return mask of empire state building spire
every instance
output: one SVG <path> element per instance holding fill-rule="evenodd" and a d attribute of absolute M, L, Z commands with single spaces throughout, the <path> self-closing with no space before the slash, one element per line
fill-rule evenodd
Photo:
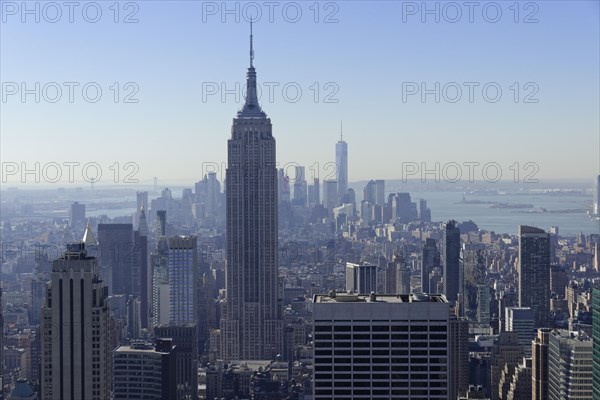
<path fill-rule="evenodd" d="M 250 22 L 250 68 L 253 68 L 254 50 L 253 52 L 253 42 L 252 23 L 252 19 Z"/>
<path fill-rule="evenodd" d="M 246 92 L 245 103 L 241 111 L 238 112 L 238 118 L 266 118 L 266 114 L 262 110 L 258 102 L 257 84 L 256 73 L 253 63 L 254 58 L 253 41 L 252 21 L 250 21 L 250 65 L 248 69 L 247 76 Z"/>

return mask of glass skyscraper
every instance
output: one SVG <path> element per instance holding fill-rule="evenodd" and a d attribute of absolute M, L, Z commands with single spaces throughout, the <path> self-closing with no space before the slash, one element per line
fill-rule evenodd
<path fill-rule="evenodd" d="M 342 135 L 340 133 L 340 140 L 336 144 L 336 174 L 338 185 L 338 201 L 341 201 L 343 197 L 346 193 L 348 189 L 348 145 L 343 139 Z"/>
<path fill-rule="evenodd" d="M 519 303 L 519 307 L 530 307 L 534 313 L 534 328 L 546 327 L 549 321 L 550 307 L 550 235 L 542 229 L 532 227 L 519 225 L 519 250 L 518 267 L 519 283 L 518 287 Z"/>
<path fill-rule="evenodd" d="M 196 286 L 198 279 L 197 241 L 195 236 L 176 236 L 169 239 L 168 273 L 169 291 L 169 323 L 178 325 L 192 323 L 196 322 L 197 316 L 197 295 Z"/>

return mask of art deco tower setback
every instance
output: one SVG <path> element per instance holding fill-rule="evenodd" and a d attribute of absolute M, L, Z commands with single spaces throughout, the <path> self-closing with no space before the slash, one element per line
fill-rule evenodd
<path fill-rule="evenodd" d="M 228 167 L 226 171 L 226 204 L 227 250 L 226 297 L 221 324 L 221 358 L 228 360 L 274 359 L 282 350 L 282 323 L 278 284 L 278 221 L 276 143 L 272 133 L 272 123 L 258 103 L 256 71 L 253 65 L 252 30 L 250 40 L 250 66 L 247 73 L 247 92 L 244 106 L 233 120 L 232 135 L 228 142 Z"/>
<path fill-rule="evenodd" d="M 66 252 L 53 262 L 51 282 L 48 287 L 46 299 L 42 307 L 41 336 L 42 353 L 41 362 L 41 399 L 47 400 L 56 399 L 79 399 L 102 400 L 110 397 L 110 358 L 108 326 L 109 311 L 107 303 L 108 289 L 100 279 L 98 264 L 96 258 L 88 255 L 84 242 L 68 244 Z"/>

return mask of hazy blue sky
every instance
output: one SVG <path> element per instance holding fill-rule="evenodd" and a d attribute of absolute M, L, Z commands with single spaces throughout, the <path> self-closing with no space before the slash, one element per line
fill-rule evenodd
<path fill-rule="evenodd" d="M 423 2 L 382 1 L 300 2 L 274 2 L 273 21 L 269 20 L 269 4 L 259 1 L 262 17 L 254 24 L 255 60 L 259 82 L 277 82 L 272 100 L 263 86 L 262 106 L 272 120 L 279 161 L 311 165 L 319 162 L 322 179 L 326 174 L 324 164 L 335 160 L 334 146 L 343 120 L 344 138 L 349 143 L 350 181 L 374 178 L 401 178 L 401 162 L 432 163 L 496 162 L 503 168 L 503 177 L 512 178 L 511 164 L 533 162 L 540 166 L 536 177 L 590 179 L 599 172 L 599 46 L 599 1 L 473 2 L 472 23 L 466 3 L 426 2 L 428 9 L 439 8 L 439 23 L 432 14 L 423 14 Z M 107 2 L 79 2 L 69 23 L 69 9 L 60 2 L 61 19 L 47 3 L 27 2 L 29 8 L 39 7 L 39 17 L 23 13 L 21 2 L 2 1 L 1 48 L 1 157 L 3 163 L 35 163 L 96 162 L 102 169 L 104 182 L 114 179 L 109 167 L 119 161 L 122 181 L 126 161 L 140 165 L 136 177 L 146 182 L 156 175 L 161 182 L 200 180 L 203 162 L 224 162 L 232 120 L 244 99 L 205 92 L 215 86 L 243 87 L 248 60 L 248 25 L 243 14 L 254 15 L 253 4 L 229 2 L 226 7 L 240 10 L 226 15 L 222 2 L 174 1 Z M 431 90 L 440 82 L 440 101 L 436 104 L 434 95 L 406 94 L 423 83 Z M 92 104 L 95 88 L 89 88 L 87 101 L 82 95 L 82 85 L 95 81 L 102 90 L 101 100 Z M 40 102 L 31 94 L 21 99 L 21 82 L 31 89 L 40 82 Z M 64 82 L 77 82 L 72 104 Z M 463 82 L 475 82 L 473 102 L 469 102 L 469 89 Z M 58 82 L 63 95 L 55 104 L 56 88 L 48 82 Z M 493 81 L 487 100 L 483 97 L 482 86 Z M 136 103 L 123 102 L 137 88 Z M 96 3 L 103 12 L 97 23 L 87 22 L 96 18 Z M 294 104 L 295 87 L 301 87 L 302 97 Z M 496 85 L 502 89 L 502 96 L 494 103 Z M 463 96 L 454 104 L 457 84 Z M 113 82 L 120 87 L 116 104 Z M 128 15 L 138 23 L 123 23 Z M 76 180 L 81 180 L 81 171 L 75 167 Z M 515 81 L 520 89 L 515 103 Z M 463 16 L 456 18 L 457 4 Z M 288 85 L 287 100 L 282 87 Z M 9 180 L 21 179 L 20 172 Z"/>

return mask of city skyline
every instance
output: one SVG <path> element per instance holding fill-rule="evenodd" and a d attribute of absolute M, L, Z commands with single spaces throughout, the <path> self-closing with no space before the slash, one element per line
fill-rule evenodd
<path fill-rule="evenodd" d="M 444 2 L 440 1 L 272 2 L 1 2 L 0 183 L 0 400 L 161 399 L 345 400 L 403 398 L 410 400 L 521 400 L 589 398 L 599 391 L 600 357 L 600 152 L 600 57 L 600 2 Z"/>

